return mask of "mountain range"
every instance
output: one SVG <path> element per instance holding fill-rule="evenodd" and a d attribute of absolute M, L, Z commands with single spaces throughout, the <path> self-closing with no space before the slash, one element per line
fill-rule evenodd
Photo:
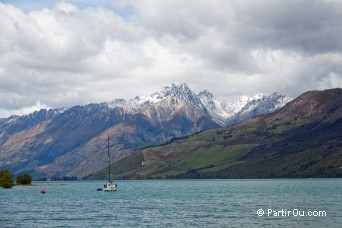
<path fill-rule="evenodd" d="M 272 113 L 256 117 L 237 125 L 198 133 L 177 139 L 159 146 L 148 147 L 113 164 L 113 177 L 123 179 L 174 178 L 287 178 L 310 177 L 342 177 L 342 89 L 337 88 L 323 91 L 311 91 L 303 94 L 283 107 Z M 107 169 L 103 169 L 89 178 L 95 179 L 103 178 Z"/>
<path fill-rule="evenodd" d="M 112 160 L 118 160 L 138 151 L 144 147 L 168 142 L 174 138 L 187 136 L 194 133 L 238 124 L 256 116 L 273 112 L 288 103 L 291 99 L 278 93 L 267 96 L 259 94 L 253 97 L 243 96 L 232 102 L 221 102 L 215 99 L 213 95 L 206 90 L 196 94 L 184 83 L 179 85 L 171 84 L 148 96 L 138 96 L 131 100 L 117 99 L 110 102 L 50 110 L 43 109 L 25 116 L 16 116 L 0 119 L 0 169 L 8 169 L 17 174 L 24 172 L 29 172 L 35 176 L 74 175 L 80 177 L 89 175 L 102 168 L 107 164 L 107 158 L 105 149 L 107 136 L 111 137 L 109 143 L 115 145 L 111 152 Z"/>

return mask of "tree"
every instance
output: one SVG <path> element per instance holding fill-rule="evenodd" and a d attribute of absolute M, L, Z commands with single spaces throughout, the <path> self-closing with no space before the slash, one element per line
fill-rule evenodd
<path fill-rule="evenodd" d="M 1 170 L 0 173 L 0 187 L 7 188 L 9 188 L 13 187 L 14 183 L 13 182 L 13 175 L 7 170 Z"/>
<path fill-rule="evenodd" d="M 16 183 L 19 184 L 23 185 L 27 185 L 31 184 L 32 180 L 32 176 L 29 174 L 25 173 L 25 174 L 20 175 L 16 177 Z"/>

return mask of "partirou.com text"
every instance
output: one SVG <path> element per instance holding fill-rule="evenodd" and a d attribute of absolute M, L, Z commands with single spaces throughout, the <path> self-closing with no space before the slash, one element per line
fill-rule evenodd
<path fill-rule="evenodd" d="M 281 209 L 277 210 L 271 209 L 258 209 L 257 211 L 257 215 L 259 216 L 278 217 L 292 217 L 290 216 L 299 217 L 326 217 L 327 215 L 326 211 L 321 211 L 317 210 L 313 211 L 308 211 L 297 209 L 288 210 L 286 209 Z"/>

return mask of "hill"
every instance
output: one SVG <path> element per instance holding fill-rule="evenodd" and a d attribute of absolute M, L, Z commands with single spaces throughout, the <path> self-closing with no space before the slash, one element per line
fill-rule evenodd
<path fill-rule="evenodd" d="M 166 178 L 269 178 L 292 177 L 342 177 L 342 89 L 332 89 L 323 91 L 312 91 L 303 94 L 280 109 L 268 115 L 260 116 L 235 126 L 217 129 L 191 135 L 160 146 L 146 148 L 139 152 L 131 155 L 113 164 L 113 175 L 117 178 L 127 179 Z M 104 178 L 106 168 L 90 177 L 94 179 Z"/>

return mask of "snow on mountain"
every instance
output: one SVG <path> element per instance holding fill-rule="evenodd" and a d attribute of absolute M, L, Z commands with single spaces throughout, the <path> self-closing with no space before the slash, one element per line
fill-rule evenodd
<path fill-rule="evenodd" d="M 231 117 L 241 110 L 252 98 L 251 98 L 247 96 L 240 96 L 239 98 L 231 102 L 227 103 L 223 103 L 223 107 L 222 108 L 227 112 L 228 116 L 228 118 Z"/>
<path fill-rule="evenodd" d="M 118 99 L 105 104 L 111 109 L 117 108 L 121 108 L 126 112 L 132 114 L 143 113 L 150 118 L 155 117 L 159 119 L 167 119 L 167 115 L 171 116 L 178 110 L 188 105 L 194 108 L 206 116 L 210 116 L 215 122 L 222 126 L 227 126 L 227 120 L 229 125 L 244 121 L 257 115 L 269 113 L 282 107 L 292 99 L 278 93 L 275 93 L 269 96 L 259 93 L 253 96 L 241 96 L 237 99 L 231 102 L 223 102 L 219 101 L 207 90 L 202 91 L 197 95 L 189 88 L 187 84 L 183 83 L 178 85 L 173 84 L 166 86 L 160 90 L 148 96 L 138 96 L 130 100 Z M 158 110 L 164 114 L 162 115 L 159 113 L 152 113 L 151 109 Z M 243 114 L 245 114 L 242 119 Z"/>
<path fill-rule="evenodd" d="M 182 109 L 184 113 L 189 113 L 190 107 L 195 109 L 202 115 L 211 118 L 213 121 L 222 126 L 230 125 L 239 123 L 256 116 L 272 112 L 282 107 L 293 99 L 279 93 L 275 93 L 269 96 L 259 93 L 253 96 L 241 96 L 237 99 L 231 102 L 222 102 L 216 99 L 213 94 L 206 90 L 196 94 L 184 82 L 178 85 L 172 84 L 164 87 L 158 91 L 146 96 L 136 96 L 135 98 L 127 100 L 123 99 L 116 99 L 110 102 L 99 104 L 91 104 L 84 106 L 77 106 L 67 109 L 42 110 L 25 116 L 15 116 L 5 119 L 0 119 L 0 124 L 12 124 L 20 120 L 21 125 L 30 126 L 35 123 L 56 117 L 63 113 L 78 107 L 90 114 L 97 112 L 101 109 L 101 112 L 110 112 L 110 110 L 118 109 L 117 113 L 123 116 L 137 114 L 144 114 L 149 118 L 158 118 L 160 121 L 170 119 L 177 111 Z M 25 127 L 15 127 L 19 130 Z M 28 119 L 30 124 L 26 124 Z"/>
<path fill-rule="evenodd" d="M 150 102 L 153 101 L 153 103 L 157 103 L 161 101 L 169 98 L 173 98 L 179 101 L 179 100 L 183 100 L 188 102 L 194 107 L 199 110 L 204 110 L 203 103 L 202 105 L 201 101 L 197 95 L 189 88 L 187 84 L 183 83 L 179 85 L 172 84 L 163 88 L 163 89 L 157 92 L 152 94 L 149 100 Z"/>
<path fill-rule="evenodd" d="M 169 105 L 173 106 L 183 102 L 179 101 L 185 101 L 187 102 L 197 109 L 204 112 L 204 108 L 198 96 L 184 83 L 178 85 L 173 84 L 169 85 L 154 93 L 149 96 L 138 96 L 130 100 L 118 99 L 111 102 L 106 103 L 109 108 L 113 109 L 119 107 L 129 107 L 137 112 L 141 112 L 150 106 L 154 104 L 161 104 L 162 101 L 169 100 L 169 102 L 165 102 L 164 101 L 165 105 Z"/>
<path fill-rule="evenodd" d="M 292 100 L 292 99 L 284 95 L 282 95 L 278 93 L 273 93 L 273 94 L 269 96 L 261 95 L 263 94 L 258 94 L 251 99 L 251 98 L 247 99 L 247 103 L 237 112 L 232 116 L 233 117 L 228 118 L 226 125 L 234 125 L 240 123 L 257 116 L 267 114 L 272 112 L 282 107 L 286 104 Z"/>
<path fill-rule="evenodd" d="M 276 102 L 275 109 L 278 109 L 284 106 L 288 103 L 293 100 L 293 99 L 286 96 L 282 95 L 278 93 L 276 93 L 272 94 L 276 97 Z"/>
<path fill-rule="evenodd" d="M 214 121 L 222 126 L 224 126 L 227 119 L 228 118 L 232 115 L 224 109 L 224 105 L 219 101 L 214 98 L 214 97 L 209 91 L 205 90 L 201 92 L 198 95 L 204 107 L 206 107 L 206 108 L 211 116 L 212 116 Z"/>
<path fill-rule="evenodd" d="M 265 94 L 259 93 L 252 97 L 244 95 L 241 96 L 237 98 L 237 99 L 230 102 L 226 103 L 223 104 L 223 108 L 229 115 L 229 117 L 231 117 L 240 111 L 241 111 L 244 106 L 248 104 L 247 103 L 252 101 L 255 100 L 261 99 L 264 95 Z"/>

